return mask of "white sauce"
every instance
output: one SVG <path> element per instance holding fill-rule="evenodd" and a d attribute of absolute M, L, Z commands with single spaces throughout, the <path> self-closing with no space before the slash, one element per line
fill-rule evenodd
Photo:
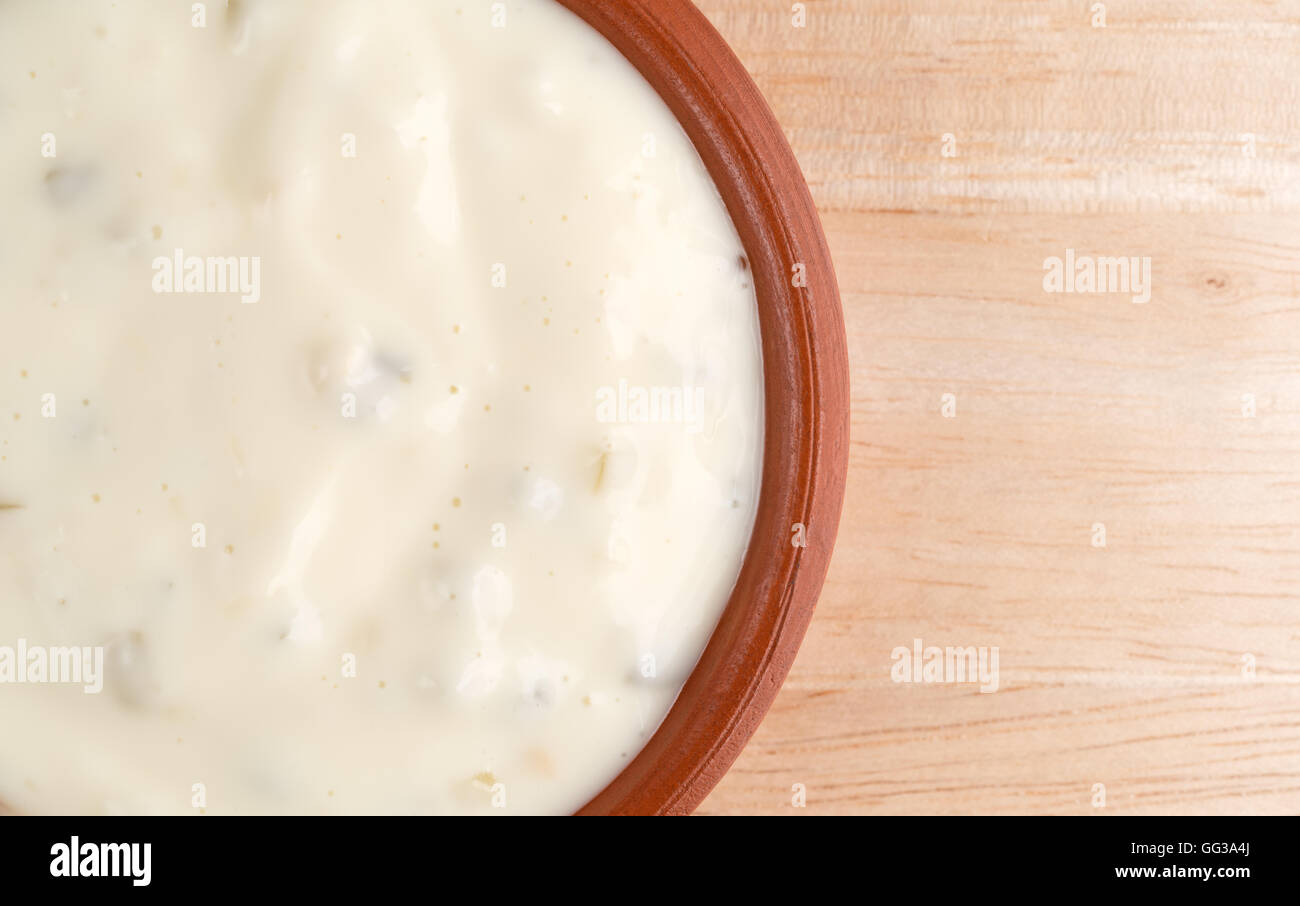
<path fill-rule="evenodd" d="M 103 813 L 562 812 L 578 808 L 623 769 L 662 720 L 713 629 L 736 577 L 755 514 L 762 441 L 762 388 L 755 299 L 736 232 L 698 156 L 662 101 L 605 39 L 550 0 L 511 1 L 499 28 L 490 2 L 209 2 L 200 28 L 187 4 L 8 1 L 0 13 L 0 501 L 0 802 L 19 812 Z M 103 691 L 31 682 L 19 646 L 104 646 Z M 636 401 L 651 388 L 677 388 L 681 410 L 642 412 Z M 242 257 L 223 293 L 205 259 Z"/>

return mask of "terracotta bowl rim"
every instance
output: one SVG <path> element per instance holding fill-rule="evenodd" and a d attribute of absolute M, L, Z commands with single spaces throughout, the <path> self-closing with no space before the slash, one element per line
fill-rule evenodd
<path fill-rule="evenodd" d="M 809 624 L 828 568 L 844 495 L 848 446 L 848 359 L 838 287 L 820 220 L 798 163 L 776 119 L 739 59 L 691 0 L 557 0 L 603 34 L 638 69 L 670 107 L 703 159 L 743 241 L 758 300 L 763 356 L 765 401 L 764 460 L 757 519 L 735 588 L 704 651 L 667 716 L 634 759 L 577 814 L 684 814 L 692 812 L 730 767 L 777 696 Z M 788 790 L 773 789 L 774 798 L 788 796 Z"/>

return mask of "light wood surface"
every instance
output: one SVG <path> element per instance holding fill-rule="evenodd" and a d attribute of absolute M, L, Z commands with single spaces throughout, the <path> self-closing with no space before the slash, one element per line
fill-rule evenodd
<path fill-rule="evenodd" d="M 823 216 L 843 294 L 852 376 L 852 446 L 847 500 L 830 575 L 810 632 L 774 709 L 700 813 L 1299 813 L 1300 795 L 1300 0 L 1128 0 L 1105 3 L 1106 27 L 1095 27 L 1089 0 L 809 0 L 806 28 L 795 28 L 785 0 L 696 0 L 751 71 L 789 135 Z M 1124 296 L 1045 293 L 1043 261 L 1070 248 L 1080 255 L 1150 256 L 1153 292 L 1145 305 Z M 892 650 L 918 639 L 935 646 L 998 646 L 1000 688 L 891 682 Z M 794 784 L 806 786 L 806 808 L 792 806 Z M 943 394 L 955 395 L 955 418 L 941 413 Z M 1105 525 L 1105 547 L 1095 546 L 1094 524 Z"/>

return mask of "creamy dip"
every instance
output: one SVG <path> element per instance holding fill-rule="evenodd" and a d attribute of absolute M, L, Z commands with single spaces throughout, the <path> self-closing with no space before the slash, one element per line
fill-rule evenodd
<path fill-rule="evenodd" d="M 756 303 L 740 241 L 702 162 L 663 102 L 604 38 L 551 0 L 167 3 L 10 1 L 0 5 L 0 718 L 0 804 L 19 813 L 316 813 L 565 812 L 579 807 L 620 772 L 662 720 L 706 643 L 734 584 L 753 523 L 761 462 L 762 394 Z"/>

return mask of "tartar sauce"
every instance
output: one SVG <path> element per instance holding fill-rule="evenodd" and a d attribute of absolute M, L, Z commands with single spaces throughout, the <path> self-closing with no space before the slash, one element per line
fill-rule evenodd
<path fill-rule="evenodd" d="M 144 3 L 9 1 L 0 14 L 0 664 L 0 811 L 71 813 L 320 813 L 567 812 L 583 805 L 630 761 L 664 717 L 704 647 L 733 587 L 754 520 L 761 462 L 763 390 L 755 295 L 741 242 L 700 159 L 662 100 L 604 38 L 552 0 Z"/>

